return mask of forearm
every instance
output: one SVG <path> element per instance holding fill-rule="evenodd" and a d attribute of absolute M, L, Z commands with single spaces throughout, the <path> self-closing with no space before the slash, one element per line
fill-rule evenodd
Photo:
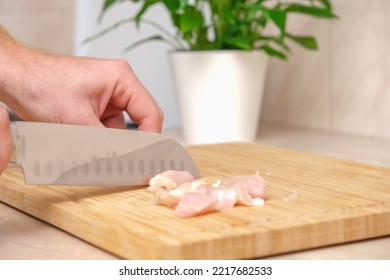
<path fill-rule="evenodd" d="M 94 70 L 87 65 L 83 65 L 84 59 L 67 56 L 63 56 L 52 54 L 29 47 L 13 38 L 0 25 L 0 101 L 5 103 L 21 118 L 25 120 L 34 121 L 65 122 L 77 122 L 77 120 L 62 120 L 62 117 L 70 114 L 77 105 L 78 96 L 86 86 L 90 86 L 82 80 L 90 80 L 92 85 L 95 81 L 95 77 L 90 75 Z M 87 72 L 87 78 L 82 76 Z"/>
<path fill-rule="evenodd" d="M 32 75 L 36 75 L 38 73 L 34 73 L 34 65 L 41 54 L 39 52 L 28 47 L 19 42 L 10 36 L 4 28 L 0 25 L 0 100 L 6 104 L 19 115 L 24 114 L 17 109 L 21 107 L 20 105 L 24 100 L 32 98 L 31 93 L 32 93 L 30 80 Z"/>
<path fill-rule="evenodd" d="M 5 30 L 4 28 L 0 26 L 0 100 L 6 103 L 7 105 L 12 107 L 11 104 L 16 102 L 15 99 L 15 95 L 20 91 L 19 86 L 21 83 L 21 78 L 18 74 L 22 65 L 20 58 L 19 52 L 21 52 L 21 47 L 18 42 L 11 37 Z"/>
<path fill-rule="evenodd" d="M 16 43 L 8 34 L 1 25 L 0 27 L 0 101 L 6 101 L 10 91 L 8 87 L 9 83 L 8 81 L 9 77 L 9 72 L 7 71 L 11 66 L 10 67 L 10 62 L 11 58 L 9 58 L 10 53 L 11 55 L 12 46 Z"/>

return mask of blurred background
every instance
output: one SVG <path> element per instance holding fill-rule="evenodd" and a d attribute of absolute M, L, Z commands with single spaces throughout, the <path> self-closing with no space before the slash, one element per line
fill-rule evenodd
<path fill-rule="evenodd" d="M 342 133 L 377 138 L 390 139 L 390 34 L 388 30 L 390 23 L 390 1 L 378 0 L 333 0 L 335 13 L 341 18 L 334 21 L 324 21 L 298 17 L 290 18 L 289 29 L 295 29 L 302 33 L 312 34 L 318 39 L 319 51 L 308 51 L 297 47 L 292 49 L 293 53 L 287 62 L 271 58 L 267 75 L 265 93 L 260 122 L 264 123 L 300 127 L 336 133 Z M 165 114 L 164 128 L 180 128 L 180 119 L 168 66 L 167 53 L 170 49 L 166 44 L 158 42 L 146 44 L 127 53 L 122 50 L 138 38 L 156 33 L 151 27 L 144 25 L 139 31 L 132 25 L 125 25 L 97 40 L 83 45 L 83 40 L 119 20 L 133 15 L 136 10 L 131 3 L 120 5 L 109 10 L 101 21 L 97 21 L 104 0 L 0 0 L 0 23 L 16 38 L 32 46 L 57 53 L 110 58 L 119 57 L 128 60 L 135 72 L 161 106 Z M 163 9 L 153 9 L 146 16 L 160 23 L 168 29 L 172 31 L 168 16 Z"/>

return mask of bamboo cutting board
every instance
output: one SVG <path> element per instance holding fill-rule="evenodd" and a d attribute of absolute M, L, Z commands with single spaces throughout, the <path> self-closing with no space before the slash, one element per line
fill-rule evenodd
<path fill-rule="evenodd" d="M 145 187 L 71 187 L 49 186 L 25 186 L 20 168 L 10 164 L 0 178 L 0 200 L 66 231 L 111 253 L 126 259 L 242 259 L 255 258 L 386 235 L 390 235 L 390 169 L 372 166 L 254 144 L 231 143 L 187 148 L 199 167 L 204 180 L 212 183 L 217 179 L 224 180 L 236 175 L 249 175 L 259 171 L 267 183 L 268 197 L 263 207 L 237 207 L 189 219 L 178 218 L 172 209 L 155 205 L 151 202 L 152 196 Z"/>

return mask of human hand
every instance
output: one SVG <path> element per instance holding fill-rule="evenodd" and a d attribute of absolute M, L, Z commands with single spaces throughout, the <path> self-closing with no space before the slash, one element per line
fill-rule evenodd
<path fill-rule="evenodd" d="M 10 76 L 17 80 L 13 82 L 12 94 L 7 104 L 18 116 L 25 120 L 99 126 L 119 128 L 125 128 L 123 112 L 127 112 L 132 120 L 137 124 L 140 130 L 161 132 L 163 113 L 152 97 L 134 74 L 130 66 L 126 61 L 118 60 L 98 59 L 53 55 L 25 49 L 21 51 L 23 59 L 18 74 L 13 70 Z"/>

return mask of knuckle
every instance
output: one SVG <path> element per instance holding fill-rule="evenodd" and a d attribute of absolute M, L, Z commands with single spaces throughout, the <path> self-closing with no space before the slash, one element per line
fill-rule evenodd
<path fill-rule="evenodd" d="M 131 66 L 128 61 L 127 61 L 123 59 L 117 59 L 113 61 L 113 62 L 115 66 L 119 71 L 120 72 L 128 72 L 132 73 L 133 71 Z"/>
<path fill-rule="evenodd" d="M 164 119 L 164 114 L 161 108 L 158 108 L 158 118 L 162 123 Z"/>
<path fill-rule="evenodd" d="M 164 120 L 164 114 L 160 107 L 159 106 L 155 112 L 155 122 L 159 124 L 162 124 Z"/>

